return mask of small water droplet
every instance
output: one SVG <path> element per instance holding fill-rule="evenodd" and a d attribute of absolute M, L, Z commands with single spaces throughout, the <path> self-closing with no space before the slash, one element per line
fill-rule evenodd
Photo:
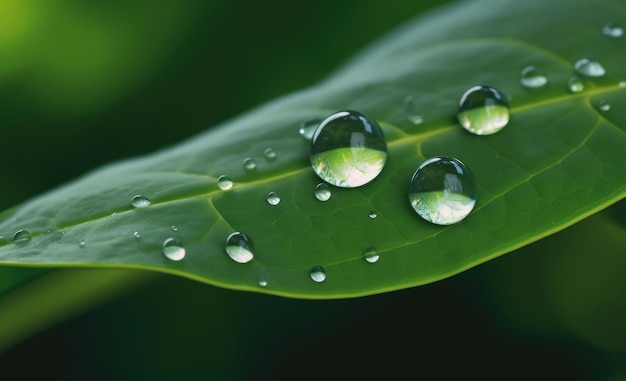
<path fill-rule="evenodd" d="M 330 198 L 332 194 L 330 188 L 324 183 L 318 183 L 315 189 L 315 196 L 318 200 L 322 201 L 326 201 Z"/>
<path fill-rule="evenodd" d="M 179 230 L 179 228 L 175 225 L 173 225 L 170 227 L 172 231 L 176 231 L 175 232 Z"/>
<path fill-rule="evenodd" d="M 245 170 L 250 171 L 252 171 L 256 169 L 256 163 L 253 159 L 248 157 L 243 160 L 243 165 Z"/>
<path fill-rule="evenodd" d="M 136 208 L 143 208 L 148 206 L 152 203 L 151 202 L 147 197 L 140 195 L 136 195 L 132 198 L 131 202 L 132 206 Z"/>
<path fill-rule="evenodd" d="M 269 160 L 274 160 L 277 156 L 276 152 L 271 148 L 268 148 L 264 150 L 264 156 Z"/>
<path fill-rule="evenodd" d="M 250 261 L 254 258 L 254 247 L 252 241 L 249 236 L 244 233 L 240 232 L 232 232 L 227 238 L 225 246 L 225 250 L 229 257 L 236 262 L 241 263 L 246 263 Z"/>
<path fill-rule="evenodd" d="M 529 88 L 538 88 L 544 86 L 548 81 L 542 70 L 534 66 L 527 66 L 521 71 L 520 81 L 523 86 Z"/>
<path fill-rule="evenodd" d="M 405 111 L 410 122 L 416 125 L 423 123 L 423 118 L 416 108 L 415 102 L 412 96 L 407 96 L 404 101 L 404 105 Z"/>
<path fill-rule="evenodd" d="M 378 215 L 377 212 L 372 210 L 373 211 L 370 211 L 368 215 L 369 217 L 369 218 L 373 219 L 377 218 Z"/>
<path fill-rule="evenodd" d="M 575 61 L 574 67 L 577 73 L 584 76 L 591 77 L 598 77 L 605 76 L 606 72 L 603 66 L 599 62 L 585 58 Z"/>
<path fill-rule="evenodd" d="M 139 232 L 135 231 L 133 234 L 134 237 L 138 239 L 142 237 L 141 236 Z"/>
<path fill-rule="evenodd" d="M 613 22 L 607 22 L 602 29 L 602 33 L 606 36 L 614 38 L 622 37 L 624 33 L 624 32 L 623 28 L 619 25 Z"/>
<path fill-rule="evenodd" d="M 626 87 L 626 81 L 622 81 L 620 82 L 619 83 L 619 87 L 623 87 L 622 88 Z"/>
<path fill-rule="evenodd" d="M 600 100 L 598 103 L 598 108 L 602 111 L 609 111 L 611 108 L 610 104 L 605 100 Z"/>
<path fill-rule="evenodd" d="M 181 242 L 174 238 L 167 238 L 163 243 L 162 247 L 162 251 L 165 256 L 169 259 L 175 261 L 180 261 L 185 257 L 186 251 Z"/>
<path fill-rule="evenodd" d="M 270 205 L 274 206 L 279 204 L 281 200 L 279 196 L 276 192 L 269 192 L 266 199 L 267 199 L 267 201 Z"/>
<path fill-rule="evenodd" d="M 17 245 L 22 245 L 27 243 L 32 240 L 32 236 L 30 232 L 26 230 L 18 230 L 13 236 L 13 243 Z"/>
<path fill-rule="evenodd" d="M 364 257 L 367 262 L 372 263 L 376 263 L 379 259 L 379 255 L 375 249 L 374 247 L 369 247 L 365 250 L 364 255 Z"/>
<path fill-rule="evenodd" d="M 324 119 L 317 118 L 313 118 L 304 121 L 301 124 L 299 131 L 300 136 L 310 141 L 317 128 L 321 123 Z"/>
<path fill-rule="evenodd" d="M 84 248 L 86 245 L 86 241 L 83 239 L 82 238 L 79 242 L 79 247 Z"/>
<path fill-rule="evenodd" d="M 568 81 L 568 88 L 570 92 L 577 93 L 582 92 L 584 89 L 584 84 L 581 78 L 577 76 L 572 76 Z"/>
<path fill-rule="evenodd" d="M 318 283 L 325 281 L 326 277 L 326 274 L 324 269 L 320 266 L 314 266 L 310 271 L 309 275 L 312 280 Z"/>
<path fill-rule="evenodd" d="M 224 175 L 220 175 L 217 182 L 218 187 L 223 190 L 227 190 L 232 188 L 233 184 L 232 180 L 228 176 Z"/>
<path fill-rule="evenodd" d="M 258 281 L 258 285 L 261 287 L 265 287 L 269 284 L 268 283 L 265 279 L 261 278 Z"/>
<path fill-rule="evenodd" d="M 316 130 L 311 141 L 311 164 L 316 174 L 323 180 L 335 186 L 349 188 L 357 187 L 367 184 L 382 172 L 387 158 L 387 146 L 384 134 L 377 122 L 356 111 L 342 111 L 333 114 L 324 120 Z"/>
<path fill-rule="evenodd" d="M 457 116 L 460 123 L 467 131 L 477 135 L 488 135 L 496 133 L 506 126 L 509 121 L 509 107 L 504 95 L 498 90 L 492 87 L 486 86 L 474 86 L 466 91 L 461 98 L 458 107 L 458 112 Z"/>
<path fill-rule="evenodd" d="M 411 206 L 425 220 L 438 225 L 449 225 L 461 221 L 470 213 L 476 202 L 476 187 L 474 177 L 467 167 L 459 160 L 451 157 L 437 156 L 426 160 L 418 167 L 410 181 L 408 193 Z"/>

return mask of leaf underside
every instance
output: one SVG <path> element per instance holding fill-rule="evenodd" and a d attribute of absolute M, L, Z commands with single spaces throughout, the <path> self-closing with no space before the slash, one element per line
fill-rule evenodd
<path fill-rule="evenodd" d="M 362 296 L 426 284 L 459 273 L 560 230 L 622 199 L 626 191 L 623 151 L 626 146 L 626 88 L 619 83 L 626 80 L 626 39 L 605 37 L 601 31 L 606 22 L 626 19 L 626 3 L 615 1 L 596 1 L 591 8 L 588 1 L 482 1 L 460 2 L 422 16 L 372 45 L 319 85 L 285 97 L 229 121 L 177 145 L 151 155 L 111 165 L 0 214 L 0 264 L 14 266 L 136 268 L 171 273 L 222 287 L 300 298 L 340 298 Z M 349 109 L 359 111 L 378 121 L 386 134 L 389 156 L 383 172 L 368 185 L 351 189 L 331 187 L 332 197 L 324 203 L 314 197 L 314 188 L 321 180 L 314 174 L 309 161 L 310 143 L 297 134 L 302 121 Z M 464 162 L 477 178 L 477 205 L 467 219 L 450 226 L 436 226 L 421 219 L 408 204 L 407 187 L 413 172 L 426 158 L 440 155 L 453 156 Z M 462 129 L 456 120 L 457 102 L 466 89 L 476 85 L 491 85 L 508 95 L 512 119 L 502 131 L 490 136 L 475 136 Z M 577 94 L 567 90 L 567 82 L 574 74 L 573 62 L 584 57 L 600 61 L 607 71 L 605 77 L 583 78 L 585 90 Z M 253 239 L 255 258 L 247 264 L 236 263 L 225 254 L 224 242 L 232 231 L 243 231 Z M 541 68 L 549 79 L 545 87 L 524 89 L 519 80 L 521 70 L 530 64 Z M 186 247 L 186 257 L 178 262 L 167 259 L 160 250 L 165 239 L 176 238 Z M 404 103 L 409 95 L 424 122 L 414 125 Z M 32 241 L 16 245 L 10 239 L 21 228 L 32 233 Z M 132 208 L 130 199 L 140 193 L 153 202 L 146 208 Z M 315 265 L 325 268 L 326 281 L 312 282 L 309 272 Z M 226 174 L 235 182 L 230 190 L 221 190 L 217 185 L 218 176 Z M 381 259 L 369 264 L 363 256 L 367 247 L 375 247 Z M 246 172 L 241 162 L 248 156 L 258 163 L 254 172 Z M 268 192 L 278 192 L 282 201 L 273 207 L 266 202 Z M 278 155 L 268 160 L 263 153 L 271 147 Z M 600 100 L 612 105 L 606 112 L 598 108 Z"/>

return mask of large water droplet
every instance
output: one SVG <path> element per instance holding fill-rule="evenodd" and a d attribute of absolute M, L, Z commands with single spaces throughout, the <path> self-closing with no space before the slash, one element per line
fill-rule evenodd
<path fill-rule="evenodd" d="M 276 152 L 271 148 L 268 148 L 264 150 L 264 156 L 269 160 L 274 160 L 277 156 Z"/>
<path fill-rule="evenodd" d="M 225 250 L 229 257 L 235 261 L 239 263 L 246 263 L 250 261 L 254 258 L 254 249 L 252 241 L 249 236 L 244 233 L 240 232 L 232 232 L 227 238 L 225 246 Z"/>
<path fill-rule="evenodd" d="M 32 240 L 32 236 L 30 232 L 26 230 L 18 230 L 13 236 L 13 243 L 17 245 L 22 245 L 27 243 Z"/>
<path fill-rule="evenodd" d="M 367 262 L 372 263 L 376 263 L 379 259 L 379 255 L 374 247 L 369 247 L 365 250 L 364 255 L 364 257 Z"/>
<path fill-rule="evenodd" d="M 277 205 L 279 204 L 281 200 L 279 195 L 275 192 L 269 192 L 266 199 L 269 204 L 273 206 Z"/>
<path fill-rule="evenodd" d="M 324 119 L 317 118 L 313 118 L 311 119 L 305 120 L 301 125 L 299 129 L 299 135 L 308 140 L 312 138 L 314 133 L 317 128 L 321 123 Z"/>
<path fill-rule="evenodd" d="M 591 77 L 598 77 L 605 76 L 606 72 L 603 66 L 599 62 L 585 58 L 575 61 L 574 67 L 577 73 L 584 76 Z"/>
<path fill-rule="evenodd" d="M 418 167 L 410 181 L 408 193 L 410 202 L 414 210 L 425 220 L 440 225 L 449 225 L 461 221 L 470 213 L 476 202 L 476 189 L 474 177 L 467 167 L 459 160 L 451 157 L 437 156 L 427 160 Z"/>
<path fill-rule="evenodd" d="M 185 257 L 186 251 L 181 242 L 174 238 L 167 238 L 163 243 L 162 247 L 162 251 L 165 256 L 169 259 L 175 261 L 180 261 Z"/>
<path fill-rule="evenodd" d="M 248 157 L 244 159 L 243 162 L 244 169 L 248 171 L 252 171 L 256 169 L 256 163 L 254 160 L 254 159 Z"/>
<path fill-rule="evenodd" d="M 467 131 L 477 135 L 489 135 L 500 131 L 509 122 L 509 107 L 504 95 L 498 90 L 492 87 L 486 86 L 474 86 L 466 91 L 461 98 L 459 103 L 457 116 L 460 123 Z"/>
<path fill-rule="evenodd" d="M 232 180 L 227 176 L 225 175 L 221 175 L 220 177 L 219 175 L 218 181 L 217 183 L 219 188 L 223 190 L 227 190 L 232 188 L 233 184 Z"/>
<path fill-rule="evenodd" d="M 148 206 L 152 203 L 151 202 L 147 197 L 140 195 L 136 195 L 132 198 L 131 202 L 132 206 L 136 208 L 143 208 Z"/>
<path fill-rule="evenodd" d="M 605 25 L 602 29 L 602 33 L 606 36 L 614 38 L 617 38 L 623 36 L 624 32 L 623 28 L 619 25 L 613 22 L 609 22 L 605 24 Z"/>
<path fill-rule="evenodd" d="M 326 274 L 324 269 L 320 266 L 314 266 L 310 271 L 309 275 L 312 280 L 319 283 L 325 281 L 326 277 Z"/>
<path fill-rule="evenodd" d="M 384 134 L 377 122 L 356 111 L 342 111 L 334 114 L 325 119 L 316 130 L 311 140 L 311 164 L 316 174 L 323 180 L 335 186 L 350 188 L 361 186 L 368 183 L 381 173 L 386 162 L 387 156 L 387 147 Z"/>
<path fill-rule="evenodd" d="M 601 100 L 598 102 L 598 106 L 599 110 L 604 111 L 608 111 L 611 109 L 611 105 L 605 100 Z"/>
<path fill-rule="evenodd" d="M 410 122 L 416 125 L 423 123 L 423 118 L 417 109 L 415 102 L 412 96 L 407 96 L 404 101 L 404 105 L 405 111 Z"/>
<path fill-rule="evenodd" d="M 527 66 L 521 71 L 520 81 L 523 86 L 529 88 L 538 88 L 544 86 L 548 81 L 542 70 L 534 66 Z"/>
<path fill-rule="evenodd" d="M 577 93 L 582 92 L 584 89 L 584 84 L 581 78 L 577 76 L 572 76 L 568 81 L 568 88 L 570 92 Z"/>
<path fill-rule="evenodd" d="M 330 188 L 324 183 L 318 183 L 316 187 L 315 192 L 315 196 L 318 200 L 322 201 L 326 201 L 330 198 L 332 194 Z"/>

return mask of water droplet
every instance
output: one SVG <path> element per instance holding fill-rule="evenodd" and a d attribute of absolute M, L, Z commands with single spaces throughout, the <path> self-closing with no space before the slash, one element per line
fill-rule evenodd
<path fill-rule="evenodd" d="M 418 167 L 410 181 L 408 193 L 410 202 L 414 210 L 425 220 L 440 225 L 449 225 L 461 221 L 470 213 L 476 202 L 476 194 L 474 177 L 467 167 L 459 160 L 451 157 L 441 156 L 436 156 L 425 161 Z"/>
<path fill-rule="evenodd" d="M 264 150 L 264 156 L 269 160 L 274 160 L 277 156 L 276 152 L 271 148 L 268 148 Z"/>
<path fill-rule="evenodd" d="M 368 218 L 374 219 L 378 217 L 377 212 L 372 210 L 373 211 L 370 211 L 368 215 L 370 217 Z"/>
<path fill-rule="evenodd" d="M 375 249 L 374 247 L 369 247 L 365 250 L 364 255 L 364 257 L 367 262 L 372 263 L 376 263 L 379 259 L 379 255 Z"/>
<path fill-rule="evenodd" d="M 616 38 L 623 36 L 624 32 L 623 28 L 619 25 L 615 23 L 611 22 L 609 22 L 605 24 L 605 25 L 602 29 L 602 33 L 606 36 Z"/>
<path fill-rule="evenodd" d="M 461 98 L 459 103 L 457 116 L 460 123 L 467 131 L 477 135 L 489 135 L 500 131 L 509 122 L 509 107 L 504 95 L 498 90 L 488 86 L 474 86 L 466 91 Z"/>
<path fill-rule="evenodd" d="M 32 236 L 30 232 L 26 230 L 18 230 L 13 236 L 13 243 L 17 245 L 22 245 L 28 243 L 32 238 Z"/>
<path fill-rule="evenodd" d="M 599 62 L 595 61 L 585 58 L 575 61 L 574 67 L 577 73 L 584 76 L 591 77 L 598 77 L 605 76 L 606 72 L 603 66 Z"/>
<path fill-rule="evenodd" d="M 170 227 L 172 231 L 176 231 L 175 232 L 179 230 L 177 226 L 175 225 L 173 225 Z"/>
<path fill-rule="evenodd" d="M 358 112 L 352 111 L 342 111 L 334 114 L 325 119 L 316 130 L 312 138 L 311 149 L 311 164 L 316 174 L 323 180 L 335 186 L 350 188 L 361 186 L 368 183 L 381 173 L 387 158 L 387 147 L 383 131 L 375 121 Z"/>
<path fill-rule="evenodd" d="M 138 239 L 142 237 L 141 236 L 139 232 L 135 231 L 133 234 L 134 237 Z"/>
<path fill-rule="evenodd" d="M 611 107 L 609 103 L 605 100 L 600 100 L 598 103 L 598 108 L 602 111 L 609 111 Z"/>
<path fill-rule="evenodd" d="M 217 184 L 219 188 L 223 190 L 227 190 L 232 188 L 233 184 L 232 180 L 228 176 L 224 175 L 220 175 L 222 176 L 219 176 Z"/>
<path fill-rule="evenodd" d="M 404 101 L 404 105 L 405 111 L 410 122 L 416 125 L 423 123 L 423 118 L 416 108 L 415 102 L 412 96 L 407 96 Z"/>
<path fill-rule="evenodd" d="M 325 281 L 326 277 L 326 274 L 324 269 L 320 266 L 314 266 L 310 271 L 309 275 L 312 280 L 318 283 Z"/>
<path fill-rule="evenodd" d="M 534 66 L 527 66 L 522 70 L 520 80 L 521 84 L 525 87 L 530 88 L 538 88 L 544 86 L 548 81 L 542 70 Z"/>
<path fill-rule="evenodd" d="M 584 84 L 581 78 L 577 76 L 572 76 L 568 81 L 568 88 L 571 92 L 576 93 L 582 92 L 584 89 Z"/>
<path fill-rule="evenodd" d="M 315 196 L 318 200 L 322 201 L 326 201 L 330 198 L 332 194 L 330 188 L 324 183 L 318 183 L 316 187 L 315 192 Z"/>
<path fill-rule="evenodd" d="M 265 279 L 261 278 L 258 281 L 258 285 L 261 287 L 265 287 L 269 284 L 268 283 Z"/>
<path fill-rule="evenodd" d="M 253 159 L 248 157 L 243 160 L 243 165 L 245 170 L 250 171 L 252 171 L 256 169 L 256 163 Z"/>
<path fill-rule="evenodd" d="M 269 192 L 267 196 L 267 201 L 270 205 L 274 206 L 279 204 L 281 200 L 279 196 L 276 192 Z"/>
<path fill-rule="evenodd" d="M 299 132 L 300 136 L 310 141 L 317 128 L 321 123 L 324 119 L 317 118 L 313 118 L 311 119 L 305 120 L 301 125 L 299 129 Z"/>
<path fill-rule="evenodd" d="M 86 245 L 86 241 L 83 239 L 82 238 L 79 242 L 79 247 L 84 248 Z"/>
<path fill-rule="evenodd" d="M 620 82 L 619 83 L 619 87 L 623 87 L 622 88 L 626 87 L 626 81 L 622 81 Z"/>
<path fill-rule="evenodd" d="M 143 208 L 148 206 L 152 203 L 149 199 L 144 196 L 140 195 L 136 195 L 132 198 L 131 202 L 132 206 L 136 208 Z"/>
<path fill-rule="evenodd" d="M 250 261 L 254 258 L 254 249 L 252 241 L 249 236 L 244 233 L 240 232 L 232 232 L 227 238 L 225 246 L 225 250 L 229 257 L 235 261 L 239 263 L 246 263 Z"/>
<path fill-rule="evenodd" d="M 163 254 L 169 259 L 175 261 L 180 261 L 185 257 L 186 251 L 181 242 L 174 238 L 167 238 L 163 243 L 162 250 Z"/>

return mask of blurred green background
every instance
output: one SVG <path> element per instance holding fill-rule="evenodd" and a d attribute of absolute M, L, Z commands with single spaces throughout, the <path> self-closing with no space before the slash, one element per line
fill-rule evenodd
<path fill-rule="evenodd" d="M 454 378 L 509 379 L 626 380 L 626 283 L 625 208 L 623 202 L 607 211 L 550 238 L 446 280 L 418 288 L 357 299 L 322 301 L 295 300 L 223 289 L 165 275 L 156 276 L 155 281 L 25 340 L 0 356 L 0 370 L 26 378 L 111 380 L 168 379 L 254 380 L 331 379 L 450 379 Z M 0 0 L 0 124 L 3 133 L 1 207 L 6 209 L 112 161 L 149 153 L 180 141 L 272 99 L 315 84 L 374 39 L 443 1 L 323 1 L 303 3 L 289 1 L 217 0 L 104 1 L 86 0 Z"/>

